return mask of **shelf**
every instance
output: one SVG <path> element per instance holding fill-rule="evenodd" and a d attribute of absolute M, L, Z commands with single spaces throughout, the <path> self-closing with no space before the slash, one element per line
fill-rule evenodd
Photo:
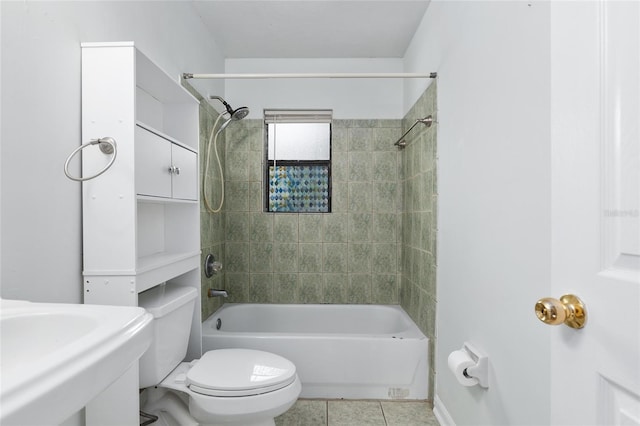
<path fill-rule="evenodd" d="M 138 258 L 137 267 L 136 269 L 138 274 L 145 273 L 158 268 L 176 263 L 194 256 L 200 256 L 200 250 L 192 252 L 174 253 L 167 252 L 159 253 L 152 255 Z"/>
<path fill-rule="evenodd" d="M 199 204 L 199 200 L 180 199 L 165 197 L 152 196 L 137 194 L 136 198 L 138 202 L 150 203 L 163 204 Z"/>
<path fill-rule="evenodd" d="M 181 142 L 174 138 L 164 133 L 145 123 L 138 120 L 136 121 L 136 125 L 158 136 L 167 140 L 172 143 L 180 146 L 188 150 L 194 152 L 198 152 L 194 148 L 186 144 Z"/>
<path fill-rule="evenodd" d="M 167 74 L 150 59 L 136 49 L 136 85 L 152 95 L 161 102 L 165 104 L 178 103 L 190 103 L 194 102 L 198 103 L 197 99 L 179 84 L 179 75 L 174 79 Z"/>
<path fill-rule="evenodd" d="M 160 283 L 169 280 L 199 267 L 200 261 L 200 250 L 194 252 L 180 253 L 160 253 L 139 258 L 136 273 L 136 290 L 139 293 Z"/>

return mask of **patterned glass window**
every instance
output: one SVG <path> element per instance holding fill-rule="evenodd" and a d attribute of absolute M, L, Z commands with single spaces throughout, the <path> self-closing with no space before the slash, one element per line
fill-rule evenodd
<path fill-rule="evenodd" d="M 269 165 L 269 200 L 268 211 L 275 212 L 329 212 L 330 201 L 329 194 L 330 183 L 329 164 L 310 164 L 306 165 L 296 164 L 285 165 L 281 163 L 277 165 L 275 174 L 273 165 Z"/>
<path fill-rule="evenodd" d="M 331 212 L 331 111 L 265 111 L 266 141 L 266 148 L 265 189 L 265 210 L 269 212 L 306 213 Z"/>

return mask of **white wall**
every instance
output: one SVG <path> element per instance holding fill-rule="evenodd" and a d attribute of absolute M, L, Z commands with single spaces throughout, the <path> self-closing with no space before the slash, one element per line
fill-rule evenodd
<path fill-rule="evenodd" d="M 405 57 L 405 72 L 438 71 L 438 242 L 436 376 L 436 401 L 455 424 L 549 424 L 549 328 L 539 323 L 533 312 L 534 301 L 548 294 L 550 270 L 550 137 L 549 97 L 550 85 L 550 15 L 548 3 L 536 1 L 483 2 L 433 1 Z M 490 356 L 490 389 L 460 386 L 447 368 L 448 353 L 461 347 L 464 341 L 472 341 Z M 403 108 L 408 109 L 427 86 L 425 82 L 411 81 L 406 86 Z"/>
<path fill-rule="evenodd" d="M 137 46 L 171 75 L 205 69 L 209 72 L 224 72 L 224 62 L 218 47 L 211 42 L 209 34 L 188 2 L 3 2 L 1 6 L 1 110 L 2 114 L 1 141 L 1 271 L 2 297 L 44 301 L 77 303 L 82 301 L 81 204 L 81 185 L 64 177 L 63 164 L 68 154 L 83 142 L 80 138 L 80 43 L 84 41 L 135 41 Z M 222 92 L 223 87 L 221 82 L 199 83 L 198 90 Z"/>
<path fill-rule="evenodd" d="M 238 80 L 226 80 L 225 89 L 226 99 L 233 107 L 248 106 L 251 111 L 249 118 L 262 118 L 264 108 L 333 109 L 335 119 L 398 119 L 403 117 L 402 103 L 403 79 L 272 79 Z M 355 59 L 332 58 L 314 59 L 226 59 L 226 73 L 357 73 L 402 72 L 403 64 L 401 59 L 385 58 Z"/>

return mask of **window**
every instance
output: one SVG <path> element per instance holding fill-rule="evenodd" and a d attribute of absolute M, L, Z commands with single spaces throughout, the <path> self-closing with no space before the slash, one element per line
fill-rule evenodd
<path fill-rule="evenodd" d="M 332 113 L 328 110 L 265 110 L 266 144 L 265 191 L 265 210 L 269 212 L 312 213 L 331 211 L 331 121 Z"/>

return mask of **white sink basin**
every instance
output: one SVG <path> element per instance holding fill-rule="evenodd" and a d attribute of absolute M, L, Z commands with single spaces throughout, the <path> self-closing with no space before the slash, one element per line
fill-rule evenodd
<path fill-rule="evenodd" d="M 82 408 L 104 390 L 136 362 L 149 346 L 152 337 L 150 323 L 153 317 L 142 308 L 88 305 L 35 303 L 0 299 L 0 425 L 29 425 L 58 424 Z"/>

